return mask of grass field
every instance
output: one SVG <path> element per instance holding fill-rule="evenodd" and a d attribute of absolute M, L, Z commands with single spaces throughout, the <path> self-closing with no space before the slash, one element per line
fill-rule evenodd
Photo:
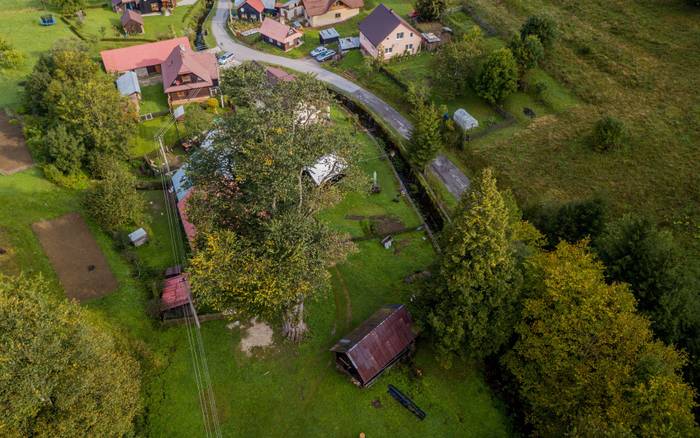
<path fill-rule="evenodd" d="M 410 290 L 403 277 L 428 266 L 435 257 L 431 246 L 420 231 L 396 236 L 394 249 L 386 251 L 376 239 L 358 243 L 358 250 L 345 262 L 331 269 L 333 290 L 308 303 L 310 337 L 297 348 L 277 338 L 273 347 L 249 357 L 239 350 L 240 329 L 229 330 L 223 321 L 204 323 L 202 331 L 224 436 L 356 436 L 361 430 L 374 436 L 508 436 L 511 431 L 500 402 L 493 398 L 479 371 L 467 364 L 449 371 L 438 368 L 429 346 L 420 343 L 414 365 L 423 371 L 423 378 L 413 378 L 409 368 L 395 368 L 368 390 L 359 390 L 334 368 L 328 348 L 345 332 L 360 323 L 382 304 L 407 301 Z M 119 289 L 105 298 L 89 302 L 86 307 L 103 318 L 137 353 L 142 367 L 145 416 L 139 422 L 139 436 L 201 436 L 203 428 L 185 328 L 160 328 L 146 316 L 147 305 L 158 283 L 137 278 L 138 273 L 115 248 L 113 241 L 88 220 L 88 224 L 119 283 Z M 0 257 L 0 270 L 14 274 L 20 271 L 41 273 L 51 281 L 56 296 L 63 296 L 55 274 L 29 226 L 36 221 L 50 219 L 74 211 L 85 215 L 78 191 L 59 188 L 46 181 L 38 170 L 30 170 L 0 179 L 0 215 L 0 245 L 8 251 Z M 356 235 L 362 232 L 355 222 L 344 219 L 348 214 L 397 216 L 409 227 L 421 223 L 406 202 L 392 202 L 398 188 L 387 162 L 380 159 L 375 143 L 363 134 L 358 134 L 365 159 L 361 164 L 369 179 L 375 170 L 382 188 L 382 194 L 356 193 L 321 217 L 333 226 Z M 150 242 L 141 248 L 128 250 L 151 272 L 157 272 L 173 264 L 167 223 L 161 191 L 147 192 Z M 388 382 L 408 393 L 429 415 L 421 423 L 385 393 Z M 348 118 L 334 108 L 333 115 L 340 125 L 349 125 Z M 372 407 L 375 400 L 379 400 L 381 408 Z"/>
<path fill-rule="evenodd" d="M 700 11 L 680 2 L 653 3 L 624 0 L 614 3 L 598 1 L 585 2 L 538 0 L 527 2 L 495 2 L 475 0 L 472 4 L 480 16 L 494 25 L 504 34 L 515 32 L 528 15 L 545 11 L 559 24 L 560 36 L 542 67 L 584 102 L 575 108 L 536 120 L 527 128 L 508 135 L 476 142 L 464 160 L 474 165 L 494 167 L 503 183 L 511 187 L 523 204 L 547 201 L 563 201 L 599 195 L 607 200 L 613 216 L 632 211 L 650 215 L 662 224 L 673 226 L 686 245 L 697 247 L 700 243 L 700 181 L 696 167 L 700 160 L 700 79 L 697 73 L 700 69 Z M 622 151 L 603 154 L 593 152 L 586 141 L 595 122 L 606 113 L 625 121 L 631 137 Z M 561 102 L 559 97 L 553 95 L 553 101 Z"/>

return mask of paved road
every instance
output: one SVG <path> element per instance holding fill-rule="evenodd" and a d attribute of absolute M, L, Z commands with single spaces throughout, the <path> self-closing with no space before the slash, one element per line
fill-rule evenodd
<path fill-rule="evenodd" d="M 234 58 L 240 61 L 255 60 L 279 66 L 306 73 L 314 74 L 319 80 L 329 83 L 357 100 L 365 104 L 381 117 L 405 138 L 409 138 L 412 127 L 411 123 L 397 111 L 374 94 L 364 89 L 348 79 L 322 68 L 320 64 L 311 58 L 299 59 L 292 59 L 258 51 L 236 42 L 226 31 L 230 0 L 219 0 L 217 4 L 217 11 L 212 23 L 212 32 L 221 50 L 234 53 Z M 453 195 L 459 197 L 469 184 L 468 178 L 446 157 L 441 156 L 448 164 L 433 167 Z"/>
<path fill-rule="evenodd" d="M 468 178 L 453 162 L 443 155 L 439 155 L 430 163 L 429 167 L 438 177 L 444 184 L 450 193 L 454 196 L 459 199 L 463 193 L 469 188 L 470 182 Z"/>

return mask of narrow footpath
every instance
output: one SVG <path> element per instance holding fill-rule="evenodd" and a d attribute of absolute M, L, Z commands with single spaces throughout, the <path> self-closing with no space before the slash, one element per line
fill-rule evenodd
<path fill-rule="evenodd" d="M 233 53 L 236 60 L 241 61 L 258 61 L 279 66 L 301 72 L 312 74 L 318 79 L 332 85 L 352 98 L 362 103 L 368 107 L 405 138 L 409 139 L 412 128 L 411 123 L 396 110 L 374 94 L 345 78 L 322 68 L 320 64 L 311 58 L 293 59 L 258 51 L 237 42 L 230 36 L 226 29 L 229 10 L 230 0 L 218 0 L 216 14 L 212 21 L 212 32 L 219 47 L 224 51 Z M 444 156 L 440 156 L 435 160 L 440 160 L 440 166 L 430 166 L 445 184 L 450 193 L 459 198 L 464 190 L 469 186 L 469 180 L 457 166 Z"/>

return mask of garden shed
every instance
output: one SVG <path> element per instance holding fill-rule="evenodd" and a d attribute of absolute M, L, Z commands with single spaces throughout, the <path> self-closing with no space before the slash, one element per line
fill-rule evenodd
<path fill-rule="evenodd" d="M 360 41 L 359 37 L 345 37 L 339 39 L 339 47 L 342 52 L 346 52 L 351 50 L 360 48 Z"/>
<path fill-rule="evenodd" d="M 191 289 L 187 278 L 187 274 L 183 273 L 166 278 L 163 283 L 160 311 L 161 317 L 165 319 L 185 316 L 189 305 L 191 294 Z"/>
<path fill-rule="evenodd" d="M 338 41 L 340 37 L 339 33 L 333 28 L 329 28 L 320 31 L 319 35 L 319 39 L 321 44 L 328 44 L 333 43 Z"/>
<path fill-rule="evenodd" d="M 337 180 L 341 178 L 345 169 L 347 168 L 347 164 L 340 158 L 333 154 L 329 154 L 322 157 L 312 166 L 305 167 L 305 170 L 317 186 L 320 186 L 327 182 Z"/>
<path fill-rule="evenodd" d="M 479 125 L 478 121 L 472 116 L 464 109 L 460 108 L 461 109 L 456 110 L 453 116 L 453 119 L 457 125 L 461 127 L 465 131 L 478 127 Z"/>
<path fill-rule="evenodd" d="M 121 18 L 121 24 L 124 30 L 128 34 L 140 34 L 144 33 L 144 21 L 142 15 L 138 12 L 130 9 L 126 9 Z"/>
<path fill-rule="evenodd" d="M 415 338 L 412 328 L 412 319 L 404 304 L 384 305 L 358 327 L 339 341 L 329 350 L 335 353 L 336 367 L 350 376 L 355 384 L 361 387 L 368 387 L 387 369 L 411 352 L 414 346 Z"/>
<path fill-rule="evenodd" d="M 146 232 L 143 228 L 139 228 L 128 235 L 130 241 L 133 245 L 137 247 L 142 245 L 148 241 L 148 236 Z"/>

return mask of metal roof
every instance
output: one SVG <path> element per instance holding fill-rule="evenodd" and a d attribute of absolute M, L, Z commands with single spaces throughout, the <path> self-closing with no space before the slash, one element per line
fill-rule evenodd
<path fill-rule="evenodd" d="M 312 166 L 307 166 L 305 169 L 316 185 L 319 186 L 340 174 L 347 168 L 347 164 L 344 161 L 333 154 L 329 154 L 322 157 Z"/>
<path fill-rule="evenodd" d="M 135 93 L 141 93 L 140 87 L 136 73 L 132 71 L 128 71 L 123 74 L 117 78 L 116 83 L 117 87 L 119 91 L 122 96 L 129 96 Z"/>
<path fill-rule="evenodd" d="M 338 353 L 344 353 L 352 363 L 365 384 L 375 377 L 415 340 L 415 335 L 412 330 L 412 319 L 406 307 L 402 304 L 386 305 L 378 310 L 358 327 L 339 341 L 329 350 Z"/>
<path fill-rule="evenodd" d="M 322 39 L 325 40 L 329 40 L 335 38 L 339 38 L 340 36 L 336 29 L 334 28 L 329 28 L 327 29 L 321 30 L 319 34 Z"/>
<path fill-rule="evenodd" d="M 358 49 L 360 46 L 360 41 L 359 37 L 345 37 L 339 39 L 339 47 L 341 51 L 347 51 L 353 49 Z"/>
<path fill-rule="evenodd" d="M 413 27 L 391 9 L 387 8 L 384 4 L 380 4 L 366 17 L 360 22 L 359 27 L 360 32 L 377 48 L 384 40 L 390 34 L 401 24 L 414 32 L 418 32 Z"/>

